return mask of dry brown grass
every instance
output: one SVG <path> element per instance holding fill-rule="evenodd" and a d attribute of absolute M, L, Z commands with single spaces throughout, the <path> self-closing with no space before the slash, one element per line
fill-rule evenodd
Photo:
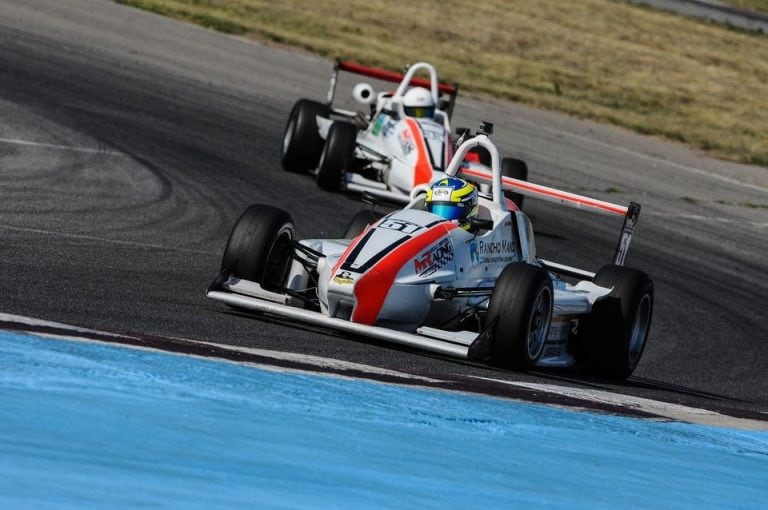
<path fill-rule="evenodd" d="M 725 4 L 729 4 L 734 6 L 761 12 L 764 13 L 768 13 L 768 0 L 726 0 Z"/>
<path fill-rule="evenodd" d="M 618 1 L 606 0 L 515 0 L 479 0 L 454 4 L 433 0 L 406 3 L 389 0 L 291 0 L 283 2 L 260 0 L 117 0 L 126 3 L 248 37 L 299 47 L 330 57 L 348 57 L 364 63 L 400 69 L 404 63 L 425 60 L 434 63 L 444 79 L 461 82 L 462 88 L 615 124 L 642 132 L 681 141 L 733 160 L 768 165 L 768 37 L 730 29 Z"/>

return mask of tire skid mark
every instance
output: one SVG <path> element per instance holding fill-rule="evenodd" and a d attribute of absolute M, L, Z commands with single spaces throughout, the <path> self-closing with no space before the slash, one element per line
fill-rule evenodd
<path fill-rule="evenodd" d="M 144 248 L 187 253 L 191 253 L 209 255 L 215 255 L 218 253 L 209 251 L 165 246 L 155 244 L 106 238 L 81 234 L 76 234 L 13 226 L 5 224 L 0 224 L 0 230 L 6 230 L 59 237 L 89 241 L 95 241 L 101 243 L 116 244 Z"/>
<path fill-rule="evenodd" d="M 28 146 L 47 149 L 63 150 L 67 151 L 89 153 L 103 155 L 130 157 L 127 155 L 118 151 L 112 151 L 101 148 L 93 148 L 70 146 L 37 142 L 24 140 L 14 139 L 0 138 L 0 143 L 4 144 L 15 145 Z"/>

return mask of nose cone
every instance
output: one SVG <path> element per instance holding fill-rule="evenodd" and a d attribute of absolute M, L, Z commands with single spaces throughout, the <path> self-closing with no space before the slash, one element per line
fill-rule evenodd
<path fill-rule="evenodd" d="M 348 267 L 357 267 L 364 270 L 354 284 L 355 305 L 351 317 L 352 322 L 373 325 L 380 318 L 380 314 L 397 281 L 398 275 L 405 274 L 407 278 L 414 276 L 416 268 L 425 262 L 418 257 L 432 246 L 440 243 L 456 225 L 452 223 L 438 220 L 431 214 L 415 210 L 421 218 L 430 222 L 422 226 L 408 221 L 403 218 L 390 218 L 389 224 L 384 221 L 366 235 L 370 238 L 360 240 L 376 244 L 379 240 L 376 234 L 381 234 L 389 241 L 389 234 L 385 232 L 399 225 L 414 231 L 408 234 L 398 230 L 400 234 L 395 242 L 378 251 L 375 256 L 368 258 L 361 264 L 350 263 Z M 402 304 L 407 307 L 412 305 L 408 303 Z M 424 303 L 419 303 L 412 306 L 418 306 Z M 364 252 L 364 247 L 359 251 Z M 342 269 L 346 266 L 343 262 Z M 409 285 L 413 285 L 412 280 Z"/>

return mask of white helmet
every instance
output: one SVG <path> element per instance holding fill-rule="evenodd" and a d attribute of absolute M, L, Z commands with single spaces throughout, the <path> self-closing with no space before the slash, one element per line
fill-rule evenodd
<path fill-rule="evenodd" d="M 435 103 L 430 91 L 422 87 L 414 87 L 407 91 L 403 98 L 403 103 L 404 111 L 407 116 L 421 118 L 433 118 L 435 109 Z"/>

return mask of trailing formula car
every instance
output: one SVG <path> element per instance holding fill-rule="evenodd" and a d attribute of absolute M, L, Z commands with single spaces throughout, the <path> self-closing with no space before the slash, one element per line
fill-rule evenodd
<path fill-rule="evenodd" d="M 301 98 L 293 107 L 284 131 L 281 162 L 285 170 L 296 172 L 312 172 L 321 188 L 332 191 L 370 192 L 407 205 L 410 192 L 416 186 L 430 183 L 442 177 L 453 155 L 450 121 L 458 91 L 458 84 L 439 83 L 435 67 L 425 62 L 414 64 L 403 74 L 346 61 L 336 61 L 326 103 Z M 358 83 L 353 90 L 353 97 L 370 112 L 355 112 L 333 107 L 337 79 L 341 70 L 399 84 L 395 91 L 376 93 L 368 83 Z M 506 157 L 502 162 L 502 174 L 521 180 L 527 180 L 527 167 L 524 161 Z M 468 157 L 472 162 L 489 164 L 486 153 L 470 153 Z M 418 77 L 419 72 L 429 74 L 429 79 Z M 519 201 L 520 195 L 510 197 Z"/>
<path fill-rule="evenodd" d="M 353 239 L 297 239 L 290 213 L 267 205 L 251 205 L 233 226 L 222 260 L 221 273 L 208 289 L 208 297 L 235 307 L 470 360 L 486 360 L 495 365 L 520 370 L 536 367 L 564 367 L 579 362 L 606 376 L 622 380 L 632 374 L 642 355 L 651 323 L 654 294 L 653 282 L 647 274 L 623 265 L 640 210 L 638 203 L 622 206 L 502 176 L 498 152 L 486 134 L 480 134 L 460 145 L 443 178 L 432 184 L 425 195 L 414 191 L 411 203 L 365 226 Z M 614 261 L 594 273 L 537 257 L 531 221 L 502 193 L 506 189 L 571 207 L 624 218 Z M 467 152 L 481 146 L 491 155 L 491 170 L 463 164 Z M 478 184 L 488 184 L 491 193 L 477 193 Z"/>

